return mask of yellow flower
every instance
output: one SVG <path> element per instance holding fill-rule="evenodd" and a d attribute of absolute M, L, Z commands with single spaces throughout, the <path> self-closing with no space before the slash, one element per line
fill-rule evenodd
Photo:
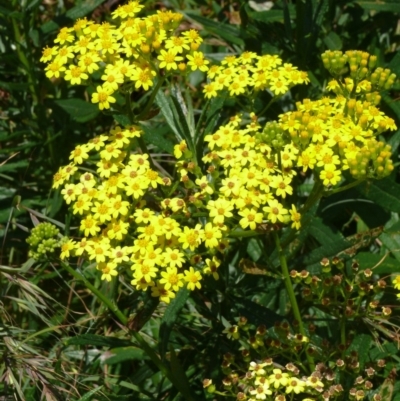
<path fill-rule="evenodd" d="M 101 279 L 109 282 L 113 279 L 111 278 L 118 275 L 118 273 L 116 269 L 117 267 L 116 263 L 110 262 L 106 263 L 99 263 L 97 267 L 97 269 L 101 271 L 102 273 Z"/>
<path fill-rule="evenodd" d="M 71 84 L 81 84 L 82 80 L 84 80 L 88 79 L 88 75 L 78 66 L 70 65 L 68 70 L 66 71 L 64 79 L 71 82 Z"/>
<path fill-rule="evenodd" d="M 159 297 L 161 301 L 166 303 L 170 303 L 171 299 L 175 298 L 175 294 L 171 289 L 167 289 L 160 283 L 156 285 L 158 286 L 153 286 L 151 295 L 154 297 Z"/>
<path fill-rule="evenodd" d="M 156 75 L 155 71 L 151 70 L 147 68 L 143 69 L 139 68 L 132 74 L 131 80 L 135 81 L 135 88 L 137 89 L 141 87 L 146 91 L 149 90 L 149 87 L 153 86 L 153 79 Z"/>
<path fill-rule="evenodd" d="M 169 49 L 168 51 L 164 50 L 161 50 L 160 55 L 156 58 L 161 61 L 160 62 L 159 64 L 159 68 L 165 68 L 168 70 L 172 69 L 174 70 L 178 69 L 177 62 L 183 60 L 183 57 L 177 55 L 177 50 L 173 49 Z"/>
<path fill-rule="evenodd" d="M 305 382 L 297 378 L 293 377 L 288 380 L 288 381 L 285 392 L 288 394 L 293 392 L 294 393 L 298 394 L 302 392 L 304 392 L 306 384 Z"/>
<path fill-rule="evenodd" d="M 400 275 L 397 275 L 392 281 L 393 285 L 395 289 L 400 290 Z"/>
<path fill-rule="evenodd" d="M 341 172 L 338 170 L 336 170 L 334 165 L 331 164 L 326 166 L 325 167 L 320 173 L 320 177 L 322 181 L 323 179 L 323 185 L 326 186 L 332 185 L 333 186 L 337 184 L 341 179 Z"/>
<path fill-rule="evenodd" d="M 204 72 L 208 70 L 207 64 L 209 64 L 209 61 L 204 59 L 204 54 L 201 52 L 195 51 L 194 50 L 193 55 L 188 55 L 186 56 L 189 61 L 187 64 L 192 69 L 190 70 L 194 71 L 198 69 Z"/>
<path fill-rule="evenodd" d="M 61 247 L 61 251 L 60 258 L 63 260 L 70 257 L 71 255 L 71 251 L 73 251 L 74 250 L 76 246 L 76 242 L 75 242 L 72 240 L 68 239 L 66 242 L 62 243 Z"/>
<path fill-rule="evenodd" d="M 284 220 L 284 216 L 288 214 L 288 211 L 275 199 L 268 201 L 268 206 L 267 206 L 262 209 L 267 213 L 267 218 L 274 224 L 278 221 L 283 222 Z"/>
<path fill-rule="evenodd" d="M 292 223 L 291 227 L 296 229 L 299 230 L 301 226 L 301 216 L 299 212 L 297 210 L 295 205 L 293 203 L 292 205 L 292 209 L 289 211 L 291 216 Z"/>
<path fill-rule="evenodd" d="M 251 230 L 255 230 L 257 226 L 257 224 L 260 224 L 263 220 L 263 214 L 256 211 L 258 210 L 254 209 L 249 209 L 248 208 L 241 210 L 238 214 L 243 217 L 242 218 L 239 222 L 240 226 L 245 230 L 248 226 Z"/>
<path fill-rule="evenodd" d="M 92 94 L 92 100 L 91 98 L 92 103 L 99 103 L 99 106 L 100 110 L 107 109 L 111 108 L 110 107 L 110 103 L 115 103 L 116 99 L 110 95 L 113 93 L 113 92 L 111 88 L 107 87 L 97 86 L 96 91 L 96 92 Z"/>
<path fill-rule="evenodd" d="M 169 265 L 171 267 L 182 267 L 182 266 L 185 261 L 184 254 L 177 249 L 172 249 L 168 247 L 164 250 L 163 256 L 164 258 L 164 263 L 165 265 Z"/>
<path fill-rule="evenodd" d="M 183 286 L 183 274 L 179 273 L 178 272 L 176 267 L 168 267 L 166 271 L 165 272 L 161 272 L 162 279 L 159 280 L 159 283 L 164 285 L 164 289 L 167 290 L 171 289 L 175 292 L 179 290 L 179 288 Z"/>
<path fill-rule="evenodd" d="M 209 248 L 214 248 L 218 247 L 219 241 L 222 237 L 222 234 L 220 230 L 216 227 L 211 224 L 213 223 L 207 223 L 204 228 L 204 242 L 206 247 Z"/>
<path fill-rule="evenodd" d="M 187 288 L 190 290 L 200 289 L 201 287 L 200 280 L 201 282 L 202 277 L 200 273 L 200 272 L 194 270 L 191 266 L 190 269 L 184 271 L 185 276 L 184 279 L 187 283 Z"/>

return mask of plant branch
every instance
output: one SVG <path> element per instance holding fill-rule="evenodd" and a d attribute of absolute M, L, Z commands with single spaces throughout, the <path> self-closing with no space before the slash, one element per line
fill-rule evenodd
<path fill-rule="evenodd" d="M 305 331 L 304 326 L 299 308 L 294 290 L 289 272 L 287 262 L 279 237 L 278 233 L 274 230 L 273 235 L 277 249 L 285 285 L 289 298 L 292 308 L 295 319 L 298 321 L 300 333 L 305 337 L 309 338 L 308 337 Z M 315 366 L 314 361 L 311 355 L 306 352 L 307 359 L 309 364 L 310 371 L 313 371 Z"/>

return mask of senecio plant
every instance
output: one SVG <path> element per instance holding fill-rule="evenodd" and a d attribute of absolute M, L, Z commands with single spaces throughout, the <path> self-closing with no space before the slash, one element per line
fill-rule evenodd
<path fill-rule="evenodd" d="M 62 237 L 47 222 L 36 227 L 28 241 L 32 245 L 31 256 L 36 258 L 51 257 L 56 246 L 60 248 L 60 263 L 71 271 L 73 260 L 87 261 L 98 270 L 102 280 L 118 280 L 118 275 L 127 275 L 134 291 L 146 291 L 168 304 L 182 288 L 201 291 L 205 275 L 218 280 L 220 267 L 230 249 L 245 238 L 260 235 L 271 237 L 275 242 L 281 266 L 281 271 L 296 323 L 292 328 L 287 322 L 276 326 L 268 338 L 266 327 L 258 327 L 253 335 L 245 317 L 225 331 L 229 337 L 240 342 L 241 363 L 235 361 L 232 355 L 225 355 L 222 370 L 227 376 L 220 392 L 210 379 L 205 379 L 204 386 L 210 394 L 235 397 L 239 400 L 308 400 L 364 399 L 372 390 L 371 378 L 379 367 L 371 368 L 345 393 L 336 371 L 349 368 L 352 374 L 357 372 L 356 355 L 345 356 L 346 342 L 345 323 L 342 327 L 341 349 L 324 353 L 324 344 L 311 341 L 313 330 L 303 324 L 294 289 L 294 283 L 301 285 L 303 298 L 329 308 L 329 299 L 337 297 L 341 288 L 346 302 L 366 296 L 371 288 L 355 274 L 346 278 L 340 274 L 340 260 L 321 262 L 325 277 L 310 276 L 308 272 L 289 272 L 284 247 L 301 232 L 307 213 L 322 197 L 344 190 L 367 180 L 384 178 L 394 170 L 390 146 L 378 137 L 381 133 L 396 130 L 395 122 L 379 109 L 381 91 L 390 89 L 397 77 L 389 70 L 377 67 L 377 57 L 361 51 L 327 51 L 322 56 L 323 64 L 333 78 L 326 86 L 326 94 L 317 100 L 303 99 L 273 122 L 263 117 L 268 107 L 296 85 L 309 83 L 308 75 L 275 55 L 248 52 L 238 55 L 229 54 L 219 64 L 208 60 L 201 50 L 202 39 L 198 30 L 179 30 L 183 15 L 169 11 L 159 11 L 147 17 L 138 16 L 143 7 L 135 0 L 112 12 L 112 23 L 99 24 L 85 19 L 76 21 L 75 26 L 62 28 L 55 40 L 55 45 L 44 49 L 42 58 L 48 79 L 65 79 L 73 85 L 87 85 L 92 88 L 91 101 L 104 111 L 126 114 L 127 120 L 75 148 L 70 155 L 70 163 L 55 174 L 53 188 L 59 189 L 78 224 L 80 234 Z M 252 104 L 261 91 L 268 92 L 272 99 L 260 113 L 251 112 L 233 116 L 223 124 L 207 132 L 201 113 L 195 132 L 177 138 L 173 153 L 168 157 L 174 164 L 173 170 L 158 163 L 146 148 L 141 121 L 147 119 L 157 97 L 176 82 L 183 82 L 197 69 L 208 77 L 202 89 L 207 104 L 223 96 L 244 97 Z M 387 307 L 377 312 L 378 298 L 368 298 L 357 311 L 345 309 L 349 319 L 361 313 L 370 318 L 387 316 L 391 312 Z M 305 203 L 299 205 L 295 188 L 306 181 L 314 186 Z M 132 91 L 149 92 L 146 103 L 139 112 L 131 102 Z M 289 360 L 287 367 L 273 361 L 278 354 Z M 333 366 L 329 361 L 329 354 L 338 357 Z M 395 288 L 400 289 L 400 280 L 394 279 Z M 334 277 L 329 266 L 339 269 Z M 337 307 L 338 320 L 344 311 Z M 280 231 L 285 233 L 285 243 L 281 238 Z"/>

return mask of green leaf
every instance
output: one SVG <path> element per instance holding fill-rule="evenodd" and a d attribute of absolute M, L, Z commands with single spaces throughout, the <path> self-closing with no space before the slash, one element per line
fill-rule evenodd
<path fill-rule="evenodd" d="M 87 393 L 82 397 L 77 401 L 86 401 L 90 400 L 92 396 L 103 388 L 103 386 L 100 386 L 92 390 Z"/>
<path fill-rule="evenodd" d="M 398 149 L 400 145 L 400 129 L 393 134 L 391 136 L 388 140 L 387 143 L 392 147 L 393 151 L 399 150 Z M 400 61 L 399 59 L 399 63 L 400 65 Z"/>
<path fill-rule="evenodd" d="M 356 255 L 355 259 L 359 262 L 360 268 L 362 270 L 369 269 L 373 269 L 374 274 L 380 274 L 385 275 L 387 274 L 398 273 L 400 270 L 398 261 L 389 255 L 385 255 L 373 254 L 369 252 L 361 252 Z"/>
<path fill-rule="evenodd" d="M 101 357 L 102 364 L 112 365 L 132 360 L 143 360 L 148 358 L 145 352 L 141 349 L 133 346 L 127 347 L 120 347 L 111 349 L 103 353 Z"/>
<path fill-rule="evenodd" d="M 387 67 L 392 71 L 398 76 L 400 76 L 400 51 L 397 51 L 396 55 L 393 58 L 390 62 Z"/>
<path fill-rule="evenodd" d="M 91 120 L 95 118 L 99 114 L 99 110 L 98 106 L 91 103 L 86 102 L 83 100 L 76 98 L 69 99 L 65 99 L 55 100 L 54 103 L 61 107 L 64 111 L 68 113 L 73 120 L 83 123 Z"/>
<path fill-rule="evenodd" d="M 0 81 L 0 88 L 2 88 L 8 91 L 19 91 L 28 89 L 29 85 L 26 83 L 21 82 L 19 83 L 10 83 L 2 81 Z"/>
<path fill-rule="evenodd" d="M 203 137 L 213 131 L 215 127 L 215 125 L 220 115 L 226 98 L 226 93 L 224 97 L 224 95 L 219 94 L 219 95 L 211 100 L 210 106 L 207 112 L 206 117 L 205 126 L 204 130 Z"/>
<path fill-rule="evenodd" d="M 173 114 L 172 108 L 175 108 L 174 105 L 160 89 L 156 96 L 156 101 L 161 110 L 161 112 L 166 120 L 167 124 L 171 128 L 178 140 L 178 141 L 182 141 L 183 137 L 180 131 L 179 127 L 180 125 L 178 121 L 175 121 L 174 112 Z"/>
<path fill-rule="evenodd" d="M 354 2 L 358 4 L 364 9 L 367 10 L 377 11 L 400 12 L 400 5 L 398 1 L 399 0 L 374 0 L 376 1 L 368 0 L 358 0 Z"/>
<path fill-rule="evenodd" d="M 68 10 L 65 15 L 69 18 L 73 20 L 84 17 L 85 16 L 90 13 L 103 3 L 106 0 L 88 0 Z"/>
<path fill-rule="evenodd" d="M 279 315 L 272 310 L 250 300 L 230 294 L 226 296 L 230 299 L 230 301 L 232 306 L 237 315 L 234 316 L 245 316 L 249 322 L 255 325 L 259 325 L 264 324 L 267 328 L 272 327 L 275 323 L 283 320 L 285 318 L 283 316 Z"/>
<path fill-rule="evenodd" d="M 346 351 L 346 355 L 350 355 L 351 351 L 356 351 L 358 354 L 358 360 L 360 364 L 360 370 L 364 369 L 365 362 L 367 361 L 370 347 L 373 342 L 373 339 L 371 335 L 359 333 L 355 338 L 349 347 Z"/>
<path fill-rule="evenodd" d="M 309 231 L 310 235 L 314 237 L 321 245 L 327 245 L 335 241 L 344 239 L 340 232 L 334 232 L 333 228 L 329 224 L 325 223 L 322 219 L 318 218 L 314 218 L 310 220 Z"/>
<path fill-rule="evenodd" d="M 168 306 L 161 321 L 160 329 L 159 334 L 159 352 L 163 358 L 168 350 L 168 344 L 171 332 L 175 323 L 179 316 L 179 314 L 186 302 L 189 297 L 190 293 L 185 287 L 178 292 L 176 296 L 171 302 Z"/>
<path fill-rule="evenodd" d="M 256 262 L 259 260 L 262 254 L 262 249 L 263 245 L 261 241 L 257 238 L 251 238 L 248 243 L 247 248 L 247 252 L 250 256 L 253 261 Z"/>
<path fill-rule="evenodd" d="M 312 274 L 316 274 L 319 273 L 321 267 L 319 262 L 324 258 L 330 258 L 337 255 L 341 252 L 351 247 L 354 244 L 344 239 L 343 239 L 330 243 L 328 243 L 310 252 L 302 258 L 299 258 L 296 262 L 296 264 L 305 265 L 307 266 L 307 270 Z"/>
<path fill-rule="evenodd" d="M 88 345 L 102 347 L 119 347 L 130 346 L 131 344 L 129 341 L 120 339 L 115 337 L 107 336 L 103 336 L 92 334 L 85 334 L 65 339 L 65 343 L 67 346 L 72 345 Z"/>
<path fill-rule="evenodd" d="M 179 391 L 182 395 L 185 400 L 194 400 L 194 394 L 190 387 L 189 381 L 177 356 L 172 346 L 170 348 L 170 355 L 171 375 L 175 378 L 174 382 L 179 383 Z"/>
<path fill-rule="evenodd" d="M 247 12 L 248 16 L 254 20 L 259 21 L 265 23 L 280 22 L 284 22 L 284 11 L 282 10 L 267 10 L 269 11 L 265 11 L 255 12 L 249 11 Z"/>
<path fill-rule="evenodd" d="M 379 239 L 383 244 L 399 262 L 400 260 L 400 222 L 397 222 L 392 226 L 388 229 L 384 229 L 386 230 L 380 235 Z"/>
<path fill-rule="evenodd" d="M 155 128 L 145 126 L 144 124 L 140 124 L 143 131 L 143 137 L 146 143 L 149 143 L 155 146 L 159 149 L 171 154 L 173 155 L 174 143 L 167 139 L 166 139 L 165 135 L 168 131 L 168 127 L 164 126 L 159 127 Z"/>
<path fill-rule="evenodd" d="M 343 45 L 342 41 L 339 35 L 334 32 L 335 31 L 330 31 L 324 38 L 323 40 L 325 44 L 329 50 L 338 50 L 342 49 Z"/>
<path fill-rule="evenodd" d="M 186 16 L 190 19 L 194 20 L 202 25 L 203 25 L 204 29 L 211 33 L 221 37 L 229 42 L 242 46 L 244 45 L 244 41 L 240 37 L 239 33 L 240 33 L 239 29 L 234 26 L 221 22 L 217 22 L 209 19 L 205 17 L 199 15 L 193 12 L 185 12 Z"/>
<path fill-rule="evenodd" d="M 29 161 L 27 160 L 22 160 L 20 161 L 11 163 L 7 163 L 0 165 L 0 173 L 3 173 L 8 171 L 10 172 L 14 172 L 21 168 L 24 168 L 28 166 L 29 165 Z"/>
<path fill-rule="evenodd" d="M 400 185 L 395 183 L 390 177 L 371 183 L 367 182 L 359 185 L 356 189 L 361 193 L 367 198 L 373 201 L 379 205 L 390 211 L 400 213 L 400 200 L 399 196 L 400 192 Z"/>

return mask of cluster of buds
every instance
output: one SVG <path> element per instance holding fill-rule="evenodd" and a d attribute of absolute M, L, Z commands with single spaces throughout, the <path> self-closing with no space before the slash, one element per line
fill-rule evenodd
<path fill-rule="evenodd" d="M 363 318 L 382 319 L 390 314 L 390 308 L 383 306 L 379 312 L 378 308 L 380 295 L 386 286 L 385 280 L 379 279 L 373 275 L 371 270 L 367 269 L 359 271 L 359 264 L 354 260 L 351 265 L 351 270 L 345 269 L 345 262 L 337 257 L 330 259 L 324 258 L 320 261 L 322 274 L 318 276 L 312 275 L 306 270 L 299 271 L 292 270 L 290 274 L 295 283 L 302 283 L 302 295 L 305 300 L 314 304 L 318 304 L 324 307 L 329 307 L 329 312 L 336 317 L 340 317 L 344 314 L 349 318 Z"/>
<path fill-rule="evenodd" d="M 53 254 L 54 254 L 55 250 L 60 247 L 59 230 L 56 226 L 47 222 L 38 224 L 35 228 L 33 228 L 30 235 L 27 239 L 27 242 L 30 246 L 29 252 L 29 256 L 36 260 L 41 260 L 46 258 Z"/>

